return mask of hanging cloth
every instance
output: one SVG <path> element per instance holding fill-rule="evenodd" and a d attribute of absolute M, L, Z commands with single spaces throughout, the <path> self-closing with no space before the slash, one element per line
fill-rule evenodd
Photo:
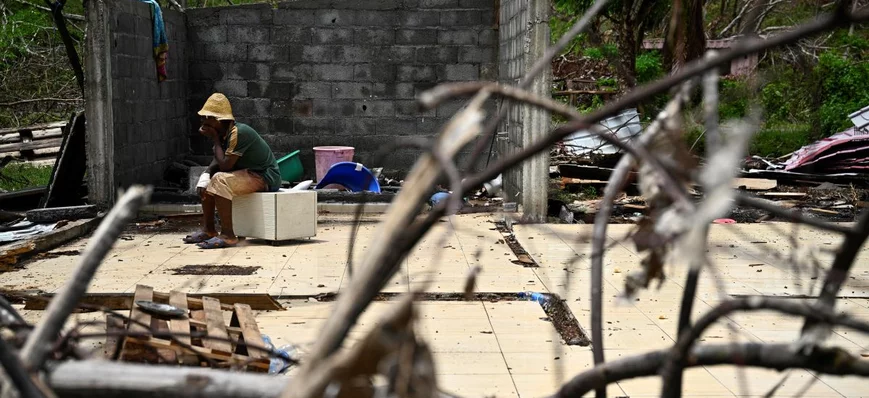
<path fill-rule="evenodd" d="M 168 44 L 165 27 L 160 6 L 157 0 L 138 0 L 151 5 L 153 28 L 153 49 L 156 66 L 158 81 L 163 82 L 167 77 L 167 72 L 166 68 L 168 52 Z"/>

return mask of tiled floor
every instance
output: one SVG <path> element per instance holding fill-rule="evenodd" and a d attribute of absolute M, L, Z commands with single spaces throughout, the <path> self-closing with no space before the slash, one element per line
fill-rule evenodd
<path fill-rule="evenodd" d="M 351 279 L 346 271 L 351 224 L 344 218 L 322 217 L 317 238 L 278 247 L 253 242 L 233 249 L 205 251 L 180 243 L 181 234 L 132 234 L 117 243 L 90 287 L 90 292 L 131 292 L 137 284 L 148 284 L 161 291 L 176 289 L 192 292 L 264 292 L 284 298 L 285 311 L 261 312 L 256 316 L 262 330 L 278 344 L 294 343 L 307 347 L 317 336 L 333 304 L 291 298 L 345 289 Z M 539 396 L 549 394 L 571 376 L 592 367 L 591 349 L 564 345 L 536 302 L 419 302 L 418 336 L 428 343 L 436 356 L 440 387 L 462 396 Z M 491 215 L 465 215 L 438 224 L 412 252 L 383 291 L 402 292 L 425 285 L 433 292 L 461 292 L 469 269 L 478 265 L 483 269 L 477 280 L 478 292 L 513 293 L 528 290 L 561 294 L 586 331 L 590 329 L 590 225 L 516 225 L 516 237 L 541 267 L 525 268 L 510 262 L 516 258 L 493 227 Z M 828 233 L 782 224 L 712 226 L 708 256 L 716 267 L 704 270 L 693 312 L 695 319 L 719 303 L 724 295 L 816 296 L 819 287 L 811 259 L 826 267 L 841 239 Z M 628 300 L 622 298 L 625 276 L 638 269 L 641 256 L 625 237 L 631 225 L 610 225 L 604 265 L 604 343 L 606 360 L 614 360 L 673 345 L 687 264 L 671 260 L 666 269 L 668 280 L 659 288 L 653 287 Z M 684 395 L 710 397 L 762 396 L 779 383 L 778 396 L 835 397 L 869 396 L 869 385 L 862 379 L 815 375 L 795 369 L 782 381 L 785 374 L 770 370 L 721 367 L 695 367 L 686 372 Z M 741 342 L 791 342 L 798 334 L 801 321 L 769 312 L 733 315 L 706 331 L 702 340 L 712 343 Z M 69 278 L 78 258 L 62 256 L 29 263 L 23 270 L 0 275 L 0 288 L 56 291 Z M 837 309 L 869 318 L 869 271 L 858 266 L 843 290 Z M 206 276 L 174 275 L 172 269 L 191 264 L 221 264 L 262 267 L 250 276 Z M 660 379 L 652 377 L 617 382 L 609 387 L 609 396 L 659 396 Z M 869 337 L 845 330 L 837 330 L 827 342 L 859 355 L 869 350 Z M 390 306 L 390 302 L 374 302 L 349 336 L 359 339 Z M 367 245 L 378 236 L 375 223 L 364 223 L 355 239 L 354 265 L 359 263 Z M 82 239 L 56 251 L 82 249 L 87 242 Z M 42 314 L 32 310 L 24 315 L 35 322 Z M 863 249 L 857 265 L 866 263 L 868 249 Z M 78 318 L 91 321 L 87 313 Z"/>

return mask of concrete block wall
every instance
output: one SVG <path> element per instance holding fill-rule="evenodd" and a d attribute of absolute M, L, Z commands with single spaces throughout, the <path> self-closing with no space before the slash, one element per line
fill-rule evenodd
<path fill-rule="evenodd" d="M 152 11 L 148 4 L 130 0 L 113 0 L 108 8 L 110 14 L 108 21 L 109 56 L 111 63 L 111 105 L 114 158 L 114 187 L 124 187 L 136 183 L 156 183 L 161 182 L 166 165 L 189 151 L 189 123 L 187 95 L 188 54 L 187 35 L 185 16 L 177 11 L 162 9 L 169 44 L 167 80 L 158 82 L 152 42 Z"/>
<path fill-rule="evenodd" d="M 372 156 L 378 150 L 411 136 L 432 136 L 466 100 L 455 100 L 433 111 L 419 112 L 414 101 L 415 95 L 443 81 L 498 80 L 496 0 L 302 0 L 280 4 L 275 10 L 266 4 L 188 10 L 188 38 L 191 51 L 189 107 L 192 115 L 212 92 L 221 91 L 229 97 L 238 120 L 251 125 L 263 135 L 278 156 L 300 149 L 307 174 L 313 175 L 312 147 L 324 145 L 350 145 L 356 147 L 356 159 L 371 166 L 406 172 L 419 154 L 418 150 L 393 150 L 381 164 L 372 164 Z M 211 154 L 209 144 L 194 135 L 192 143 L 194 153 Z"/>

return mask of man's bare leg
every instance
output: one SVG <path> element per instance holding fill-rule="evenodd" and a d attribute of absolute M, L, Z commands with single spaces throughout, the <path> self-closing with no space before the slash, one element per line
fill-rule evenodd
<path fill-rule="evenodd" d="M 238 243 L 238 237 L 234 234 L 232 220 L 232 201 L 222 197 L 214 196 L 214 201 L 218 213 L 220 217 L 221 230 L 220 233 L 220 238 L 224 240 L 227 244 L 232 245 Z"/>
<path fill-rule="evenodd" d="M 214 221 L 215 207 L 215 203 L 214 196 L 203 191 L 200 195 L 203 214 L 203 227 L 201 231 L 186 236 L 183 240 L 186 243 L 198 243 L 217 236 L 217 232 Z"/>
<path fill-rule="evenodd" d="M 217 232 L 215 224 L 215 196 L 204 192 L 201 196 L 202 201 L 203 221 L 203 231 L 211 237 L 217 236 Z"/>

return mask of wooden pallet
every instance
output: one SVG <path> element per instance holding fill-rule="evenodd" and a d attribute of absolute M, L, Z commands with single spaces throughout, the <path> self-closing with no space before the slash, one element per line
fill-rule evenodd
<path fill-rule="evenodd" d="M 109 357 L 114 356 L 120 345 L 119 360 L 133 362 L 162 363 L 203 366 L 213 365 L 224 368 L 245 369 L 258 372 L 268 372 L 269 355 L 261 349 L 248 349 L 248 344 L 252 347 L 264 347 L 264 343 L 250 306 L 246 304 L 227 305 L 212 297 L 193 298 L 182 292 L 173 291 L 168 294 L 156 292 L 149 286 L 137 285 L 129 318 L 136 322 L 125 322 L 116 316 L 107 315 L 107 331 L 126 330 L 131 334 L 120 338 L 117 333 L 108 333 L 106 352 Z M 186 311 L 189 317 L 178 319 L 163 318 L 143 312 L 134 302 L 141 300 L 169 304 Z M 224 314 L 231 311 L 230 323 L 226 326 Z M 174 339 L 160 333 L 170 333 L 174 335 Z"/>

